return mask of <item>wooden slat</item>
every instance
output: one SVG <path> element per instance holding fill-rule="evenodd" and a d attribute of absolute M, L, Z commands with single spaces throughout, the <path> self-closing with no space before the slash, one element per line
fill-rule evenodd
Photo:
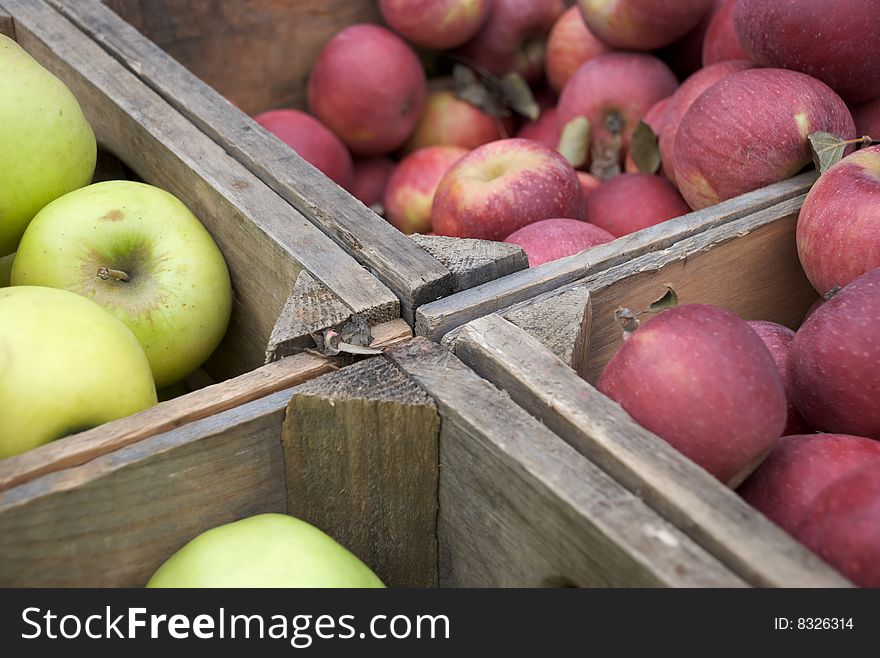
<path fill-rule="evenodd" d="M 595 466 L 439 345 L 418 338 L 387 352 L 388 356 L 434 398 L 441 416 L 439 512 L 440 584 L 450 586 L 541 586 L 567 584 L 581 586 L 740 586 L 744 583 L 677 529 L 666 522 Z"/>
<path fill-rule="evenodd" d="M 15 32 L 14 23 L 10 15 L 4 13 L 4 10 L 0 9 L 0 33 L 13 39 L 15 39 Z"/>
<path fill-rule="evenodd" d="M 729 489 L 655 435 L 638 425 L 615 403 L 597 391 L 535 339 L 495 314 L 468 323 L 456 342 L 456 354 L 475 371 L 509 393 L 515 401 L 614 478 L 639 496 L 754 586 L 795 587 L 822 586 L 839 587 L 848 583 L 817 557 L 760 514 Z"/>
<path fill-rule="evenodd" d="M 437 537 L 438 437 L 440 421 L 434 402 L 415 383 L 385 359 L 376 357 L 314 380 L 297 388 L 289 405 L 282 435 L 288 486 L 288 509 L 291 514 L 317 525 L 370 564 L 386 585 L 397 587 L 431 587 L 437 585 Z"/>
<path fill-rule="evenodd" d="M 528 268 L 528 258 L 522 248 L 515 244 L 485 240 L 421 235 L 416 234 L 409 237 L 420 247 L 426 251 L 451 272 L 453 279 L 452 292 L 459 292 L 499 278 L 508 274 Z"/>

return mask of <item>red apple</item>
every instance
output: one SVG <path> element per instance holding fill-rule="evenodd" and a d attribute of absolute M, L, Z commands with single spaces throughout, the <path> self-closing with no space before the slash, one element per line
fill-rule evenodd
<path fill-rule="evenodd" d="M 751 60 L 751 56 L 743 47 L 736 34 L 733 15 L 736 0 L 723 0 L 723 2 L 712 18 L 707 29 L 702 46 L 702 61 L 704 67 L 724 61 L 733 60 Z"/>
<path fill-rule="evenodd" d="M 566 10 L 555 23 L 550 33 L 546 47 L 545 65 L 547 80 L 556 91 L 560 92 L 568 80 L 583 63 L 599 55 L 610 52 L 610 48 L 590 32 L 578 7 L 574 6 Z"/>
<path fill-rule="evenodd" d="M 564 12 L 565 6 L 562 0 L 494 0 L 488 19 L 474 38 L 459 49 L 460 55 L 493 74 L 500 77 L 509 72 L 517 72 L 529 82 L 536 82 L 544 72 L 545 47 L 547 36 L 556 20 Z"/>
<path fill-rule="evenodd" d="M 785 385 L 787 402 L 787 421 L 782 435 L 790 435 L 810 432 L 810 428 L 797 410 L 790 392 L 788 356 L 795 332 L 787 327 L 773 322 L 765 321 L 750 321 L 746 323 L 755 331 L 765 344 L 773 357 Z"/>
<path fill-rule="evenodd" d="M 432 221 L 435 232 L 441 235 L 500 240 L 522 227 L 542 219 L 564 217 L 579 219 L 583 218 L 583 195 L 580 183 L 574 169 L 559 153 L 534 141 L 514 138 L 492 142 L 476 149 L 463 158 L 450 169 L 437 188 L 432 211 Z"/>
<path fill-rule="evenodd" d="M 861 150 L 845 158 L 824 173 L 810 190 L 799 214 L 796 232 L 798 253 L 802 267 L 816 290 L 823 295 L 836 286 L 844 286 L 860 275 L 880 265 L 880 145 Z"/>
<path fill-rule="evenodd" d="M 590 122 L 593 147 L 601 147 L 612 142 L 616 133 L 622 135 L 622 148 L 627 149 L 632 132 L 645 113 L 657 102 L 673 93 L 678 85 L 677 79 L 664 63 L 651 55 L 631 53 L 612 53 L 596 57 L 581 66 L 564 87 L 558 105 L 558 123 L 561 130 L 571 119 L 584 115 Z"/>
<path fill-rule="evenodd" d="M 418 57 L 404 41 L 386 29 L 375 25 L 359 24 L 346 28 L 337 34 L 324 46 L 310 75 L 307 92 L 310 110 L 358 155 L 383 155 L 401 146 L 411 134 L 423 111 L 426 93 L 426 81 L 424 71 Z"/>
<path fill-rule="evenodd" d="M 392 160 L 382 157 L 359 159 L 354 161 L 354 182 L 350 190 L 353 195 L 368 207 L 382 201 L 387 183 L 396 165 Z"/>
<path fill-rule="evenodd" d="M 492 5 L 491 0 L 387 0 L 379 0 L 378 5 L 384 20 L 388 25 L 414 44 L 423 48 L 437 50 L 444 50 L 462 45 L 474 36 L 486 20 Z"/>
<path fill-rule="evenodd" d="M 665 175 L 674 183 L 675 179 L 674 162 L 674 151 L 675 141 L 682 118 L 696 99 L 712 86 L 729 75 L 755 67 L 753 62 L 744 60 L 722 62 L 699 70 L 685 81 L 672 96 L 666 112 L 665 126 L 659 135 L 659 143 L 661 158 Z"/>
<path fill-rule="evenodd" d="M 842 100 L 825 84 L 805 74 L 779 69 L 750 69 L 729 75 L 705 91 L 690 107 L 681 121 L 674 148 L 674 165 L 676 182 L 683 196 L 695 210 L 791 177 L 813 161 L 807 139 L 811 133 L 822 131 L 847 139 L 852 138 L 855 130 L 852 118 Z"/>
<path fill-rule="evenodd" d="M 468 153 L 467 149 L 453 146 L 433 146 L 418 150 L 404 158 L 395 169 L 390 178 L 386 187 L 383 204 L 386 219 L 405 234 L 424 233 L 432 229 L 431 218 L 431 210 L 435 192 L 440 181 L 451 167 Z"/>
<path fill-rule="evenodd" d="M 858 102 L 880 96 L 880 63 L 877 56 L 877 45 L 880 41 L 880 0 L 787 0 L 783 2 L 769 2 L 765 0 L 737 0 L 734 10 L 734 23 L 739 40 L 755 61 L 762 65 L 797 70 L 823 81 L 849 102 Z"/>
<path fill-rule="evenodd" d="M 672 69 L 680 79 L 685 79 L 698 70 L 703 66 L 702 55 L 704 41 L 710 24 L 715 14 L 725 0 L 711 0 L 710 5 L 696 26 L 682 37 L 659 52 L 658 56 L 670 65 Z"/>
<path fill-rule="evenodd" d="M 682 215 L 689 213 L 690 209 L 670 182 L 662 177 L 643 173 L 619 174 L 605 182 L 590 194 L 586 206 L 586 219 L 617 237 L 622 236 Z"/>
<path fill-rule="evenodd" d="M 351 155 L 346 147 L 331 131 L 315 118 L 305 113 L 291 109 L 279 109 L 258 114 L 254 118 L 259 124 L 274 134 L 299 154 L 304 159 L 344 188 L 351 189 L 354 175 Z"/>
<path fill-rule="evenodd" d="M 783 382 L 771 355 L 762 341 L 740 317 L 718 307 L 691 303 L 664 311 L 648 320 L 627 338 L 607 365 L 598 383 L 598 389 L 617 402 L 640 424 L 660 437 L 725 483 L 737 483 L 756 467 L 779 437 L 785 424 L 786 408 Z"/>
<path fill-rule="evenodd" d="M 551 218 L 532 223 L 512 233 L 503 241 L 519 245 L 526 252 L 531 268 L 545 263 L 578 253 L 591 247 L 609 242 L 615 239 L 613 235 L 598 227 L 583 221 L 563 218 Z"/>
<path fill-rule="evenodd" d="M 796 534 L 802 542 L 858 586 L 876 588 L 880 587 L 880 464 L 870 463 L 830 486 L 816 499 L 813 507 Z"/>
<path fill-rule="evenodd" d="M 867 135 L 872 137 L 876 140 L 880 140 L 880 97 L 858 104 L 850 106 L 853 117 L 856 125 L 857 135 Z"/>
<path fill-rule="evenodd" d="M 876 268 L 852 281 L 812 313 L 796 333 L 789 357 L 791 393 L 797 407 L 809 425 L 819 431 L 852 434 L 880 440 L 880 356 L 880 268 Z"/>
<path fill-rule="evenodd" d="M 826 300 L 822 297 L 817 298 L 813 304 L 809 307 L 804 316 L 801 323 L 805 322 L 807 318 L 809 318 Z"/>
<path fill-rule="evenodd" d="M 600 39 L 614 48 L 632 50 L 651 50 L 671 44 L 689 32 L 710 8 L 711 0 L 676 0 L 672 2 L 665 0 L 578 0 L 588 28 Z"/>
<path fill-rule="evenodd" d="M 424 111 L 404 149 L 407 153 L 428 146 L 458 146 L 470 149 L 501 138 L 498 121 L 475 106 L 457 98 L 453 90 L 443 89 L 435 89 L 428 94 Z"/>
<path fill-rule="evenodd" d="M 596 189 L 602 184 L 601 180 L 594 176 L 585 172 L 577 171 L 577 176 L 581 185 L 583 197 L 585 203 Z"/>
<path fill-rule="evenodd" d="M 667 110 L 672 97 L 670 96 L 660 100 L 651 107 L 646 113 L 642 119 L 651 129 L 655 135 L 659 138 L 665 128 L 667 121 Z M 633 159 L 631 151 L 627 151 L 624 170 L 627 173 L 641 173 Z M 662 164 L 658 174 L 665 175 Z"/>
<path fill-rule="evenodd" d="M 543 111 L 537 121 L 531 121 L 524 123 L 515 136 L 519 138 L 535 140 L 552 149 L 558 148 L 560 137 L 560 131 L 557 121 L 557 112 L 556 108 L 551 108 Z"/>
<path fill-rule="evenodd" d="M 805 434 L 785 436 L 778 441 L 771 452 L 752 475 L 741 485 L 739 492 L 746 500 L 768 518 L 791 534 L 795 534 L 819 495 L 838 480 L 872 462 L 880 465 L 880 442 L 861 437 L 839 434 Z"/>

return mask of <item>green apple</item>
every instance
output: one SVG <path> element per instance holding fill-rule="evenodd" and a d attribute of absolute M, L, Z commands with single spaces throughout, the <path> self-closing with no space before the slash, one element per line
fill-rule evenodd
<path fill-rule="evenodd" d="M 69 292 L 43 287 L 21 286 L 0 289 L 0 458 L 18 454 L 72 433 L 138 412 L 157 403 L 156 391 L 147 359 L 137 340 L 127 327 L 94 302 Z"/>
<path fill-rule="evenodd" d="M 10 286 L 10 281 L 11 271 L 15 253 L 6 256 L 0 257 L 0 288 Z"/>
<path fill-rule="evenodd" d="M 52 202 L 37 214 L 22 237 L 11 274 L 12 285 L 40 285 L 64 289 L 86 296 L 107 309 L 132 330 L 147 354 L 157 386 L 161 388 L 179 381 L 202 364 L 220 343 L 228 325 L 232 303 L 232 290 L 225 260 L 208 232 L 182 202 L 167 192 L 146 184 L 127 181 L 107 181 L 76 190 Z"/>
<path fill-rule="evenodd" d="M 380 588 L 384 586 L 377 576 L 354 555 L 322 531 L 302 520 L 282 514 L 261 514 L 208 530 L 189 542 L 159 567 L 146 586 L 156 588 L 229 587 L 332 588 Z"/>
<path fill-rule="evenodd" d="M 35 214 L 51 201 L 90 182 L 96 168 L 96 138 L 75 97 L 61 81 L 44 68 L 13 40 L 0 34 L 0 257 L 13 253 L 25 229 Z"/>

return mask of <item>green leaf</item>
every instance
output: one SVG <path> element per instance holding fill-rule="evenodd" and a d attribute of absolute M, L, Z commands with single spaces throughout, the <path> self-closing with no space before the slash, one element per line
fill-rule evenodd
<path fill-rule="evenodd" d="M 521 75 L 515 72 L 510 72 L 503 76 L 501 83 L 505 104 L 514 111 L 534 121 L 538 119 L 541 111 L 539 106 L 535 100 L 529 85 Z"/>
<path fill-rule="evenodd" d="M 640 121 L 633 133 L 630 143 L 630 153 L 636 166 L 641 173 L 654 174 L 659 171 L 661 163 L 658 141 L 658 137 L 646 122 Z"/>
<path fill-rule="evenodd" d="M 562 130 L 557 149 L 576 169 L 586 164 L 589 151 L 591 128 L 589 120 L 584 115 L 570 120 Z"/>
<path fill-rule="evenodd" d="M 678 299 L 677 295 L 670 284 L 666 284 L 666 293 L 650 305 L 648 309 L 649 311 L 654 313 L 673 308 L 678 305 Z"/>
<path fill-rule="evenodd" d="M 842 159 L 847 145 L 853 143 L 826 132 L 816 132 L 809 135 L 808 139 L 810 144 L 814 165 L 821 175 L 825 173 L 828 169 L 836 164 Z"/>

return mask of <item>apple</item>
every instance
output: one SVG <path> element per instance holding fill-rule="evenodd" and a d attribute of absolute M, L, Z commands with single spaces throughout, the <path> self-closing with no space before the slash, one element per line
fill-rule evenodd
<path fill-rule="evenodd" d="M 586 25 L 597 37 L 613 48 L 629 50 L 652 50 L 671 44 L 685 35 L 696 26 L 710 7 L 712 0 L 677 0 L 673 3 L 666 0 L 578 0 Z"/>
<path fill-rule="evenodd" d="M 548 82 L 555 91 L 560 92 L 568 80 L 583 63 L 599 55 L 610 52 L 610 48 L 592 34 L 588 28 L 578 7 L 572 5 L 556 21 L 548 37 L 545 58 L 545 69 Z"/>
<path fill-rule="evenodd" d="M 737 0 L 734 7 L 734 22 L 737 35 L 745 50 L 761 65 L 796 70 L 820 79 L 849 102 L 860 102 L 880 96 L 880 68 L 876 54 L 877 44 L 880 39 L 880 0 L 788 0 L 784 2 L 768 2 L 764 0 Z"/>
<path fill-rule="evenodd" d="M 702 66 L 709 66 L 723 61 L 734 60 L 751 60 L 751 56 L 741 44 L 735 30 L 734 23 L 734 6 L 737 0 L 724 0 L 713 16 L 708 26 L 702 46 Z"/>
<path fill-rule="evenodd" d="M 15 252 L 7 256 L 0 257 L 0 288 L 10 286 L 10 281 L 11 271 L 15 255 Z"/>
<path fill-rule="evenodd" d="M 577 171 L 577 176 L 581 185 L 583 197 L 585 203 L 596 189 L 602 184 L 601 180 L 594 176 L 585 172 Z"/>
<path fill-rule="evenodd" d="M 434 50 L 446 50 L 462 45 L 474 36 L 485 22 L 492 6 L 492 0 L 432 0 L 428 2 L 421 0 L 379 0 L 378 5 L 385 23 L 418 47 Z"/>
<path fill-rule="evenodd" d="M 654 134 L 659 138 L 665 128 L 667 121 L 667 110 L 672 96 L 668 96 L 656 102 L 645 114 L 641 120 L 649 126 Z M 632 152 L 628 150 L 625 160 L 624 172 L 628 173 L 641 173 L 632 156 Z M 661 175 L 666 175 L 662 165 L 657 173 Z"/>
<path fill-rule="evenodd" d="M 689 213 L 690 209 L 670 182 L 662 177 L 643 173 L 619 174 L 606 181 L 590 194 L 586 204 L 586 217 L 588 221 L 618 237 L 655 225 L 667 220 Z"/>
<path fill-rule="evenodd" d="M 667 65 L 652 55 L 633 53 L 609 53 L 590 60 L 578 69 L 562 90 L 558 106 L 558 124 L 561 129 L 573 119 L 579 116 L 585 116 L 591 124 L 591 140 L 593 148 L 602 147 L 615 141 L 615 135 L 621 135 L 623 150 L 628 147 L 632 132 L 645 114 L 654 104 L 673 93 L 678 85 L 677 79 Z"/>
<path fill-rule="evenodd" d="M 874 366 L 880 362 L 880 341 L 877 334 L 880 321 L 880 268 L 876 268 L 852 281 L 812 313 L 797 332 L 791 346 L 789 358 L 791 393 L 797 407 L 808 424 L 819 431 L 851 434 L 880 440 L 880 369 Z"/>
<path fill-rule="evenodd" d="M 406 43 L 387 29 L 375 25 L 357 24 L 338 32 L 322 49 L 308 81 L 307 93 L 309 110 L 337 135 L 356 155 L 367 156 L 385 155 L 403 145 L 412 133 L 423 111 L 427 89 L 424 71 L 418 57 Z"/>
<path fill-rule="evenodd" d="M 0 459 L 19 454 L 62 437 L 135 413 L 157 404 L 156 390 L 148 361 L 138 341 L 127 327 L 96 303 L 70 292 L 35 286 L 20 286 L 0 289 L 0 451 Z"/>
<path fill-rule="evenodd" d="M 267 513 L 249 517 L 208 530 L 190 541 L 161 565 L 146 584 L 149 588 L 383 588 L 382 582 L 361 560 L 315 526 L 291 516 L 275 513 Z"/>
<path fill-rule="evenodd" d="M 802 321 L 802 324 L 808 318 L 826 301 L 823 297 L 818 297 L 820 298 L 816 299 L 806 312 Z"/>
<path fill-rule="evenodd" d="M 544 71 L 545 49 L 547 37 L 557 18 L 563 13 L 565 6 L 562 0 L 493 0 L 489 17 L 475 37 L 458 50 L 458 55 L 496 76 L 500 77 L 510 72 L 516 72 L 529 82 L 538 82 Z"/>
<path fill-rule="evenodd" d="M 688 109 L 681 121 L 674 145 L 674 166 L 676 182 L 683 196 L 693 209 L 699 209 L 791 177 L 812 162 L 808 141 L 809 134 L 822 131 L 850 140 L 855 132 L 852 118 L 844 103 L 827 85 L 805 74 L 781 69 L 750 69 L 729 75 L 705 91 Z"/>
<path fill-rule="evenodd" d="M 721 481 L 735 486 L 754 469 L 780 436 L 786 420 L 785 389 L 778 369 L 765 345 L 742 319 L 723 309 L 703 304 L 689 304 L 664 311 L 646 321 L 628 337 L 607 365 L 598 383 L 599 390 L 617 402 L 641 425 L 659 436 Z"/>
<path fill-rule="evenodd" d="M 539 142 L 548 148 L 555 149 L 559 146 L 561 132 L 557 122 L 557 112 L 556 108 L 551 108 L 542 111 L 538 120 L 525 122 L 515 136 L 524 139 L 530 139 Z"/>
<path fill-rule="evenodd" d="M 880 140 L 880 96 L 875 99 L 851 106 L 851 110 L 855 123 L 858 136 L 867 135 L 872 137 L 877 140 Z"/>
<path fill-rule="evenodd" d="M 472 149 L 502 137 L 499 127 L 499 121 L 475 106 L 457 98 L 453 90 L 440 88 L 429 91 L 424 111 L 404 149 L 405 153 L 429 146 L 456 146 Z"/>
<path fill-rule="evenodd" d="M 564 218 L 550 218 L 527 225 L 508 236 L 504 241 L 510 243 L 519 245 L 527 254 L 530 267 L 536 267 L 545 263 L 578 253 L 591 247 L 609 242 L 615 239 L 613 235 L 598 227 L 583 221 Z"/>
<path fill-rule="evenodd" d="M 872 462 L 880 466 L 880 442 L 861 437 L 839 434 L 804 434 L 781 437 L 767 457 L 756 470 L 741 486 L 738 491 L 743 498 L 771 520 L 791 534 L 796 534 L 799 527 L 812 508 L 818 496 L 837 481 Z"/>
<path fill-rule="evenodd" d="M 849 155 L 824 173 L 810 190 L 799 214 L 796 231 L 798 253 L 802 267 L 816 291 L 823 295 L 837 286 L 843 286 L 867 271 L 880 266 L 880 146 L 874 146 Z"/>
<path fill-rule="evenodd" d="M 21 241 L 12 269 L 12 284 L 45 286 L 67 290 L 86 296 L 110 311 L 134 333 L 147 355 L 157 386 L 161 388 L 179 381 L 201 365 L 216 348 L 225 333 L 231 313 L 232 291 L 227 267 L 222 254 L 207 231 L 180 200 L 169 193 L 149 185 L 127 181 L 107 181 L 76 190 L 52 202 L 34 218 Z"/>
<path fill-rule="evenodd" d="M 661 158 L 665 175 L 674 183 L 675 179 L 674 162 L 674 151 L 675 141 L 682 118 L 696 99 L 712 86 L 729 75 L 755 67 L 754 62 L 743 60 L 721 62 L 699 70 L 685 81 L 672 96 L 666 111 L 663 130 L 659 134 L 659 145 Z"/>
<path fill-rule="evenodd" d="M 44 68 L 13 40 L 0 33 L 0 258 L 14 252 L 29 222 L 49 202 L 90 182 L 95 170 L 97 151 L 95 136 L 75 97 L 61 81 Z"/>
<path fill-rule="evenodd" d="M 387 183 L 396 165 L 394 161 L 384 157 L 356 159 L 353 166 L 354 178 L 351 190 L 352 195 L 368 207 L 382 201 Z"/>
<path fill-rule="evenodd" d="M 404 158 L 394 170 L 389 180 L 385 191 L 383 204 L 386 219 L 405 234 L 424 233 L 431 230 L 431 214 L 434 195 L 438 185 L 443 177 L 452 166 L 468 153 L 467 149 L 454 146 L 434 146 L 420 149 Z"/>
<path fill-rule="evenodd" d="M 345 189 L 350 189 L 353 183 L 353 166 L 351 156 L 346 146 L 326 127 L 312 116 L 294 109 L 280 109 L 264 112 L 255 116 L 255 121 L 282 140 L 303 158 Z"/>
<path fill-rule="evenodd" d="M 836 568 L 856 585 L 868 588 L 880 588 L 880 464 L 872 462 L 830 486 L 819 496 L 797 532 L 798 538 L 824 560 Z"/>
<path fill-rule="evenodd" d="M 502 240 L 515 231 L 529 224 L 543 219 L 563 217 L 578 219 L 583 218 L 583 194 L 580 181 L 570 163 L 557 152 L 531 140 L 513 138 L 489 143 L 474 150 L 450 168 L 437 187 L 432 210 L 433 229 L 439 235 L 497 240 Z"/>
<path fill-rule="evenodd" d="M 773 322 L 765 321 L 748 321 L 747 324 L 755 331 L 765 344 L 770 352 L 779 370 L 785 386 L 787 403 L 787 421 L 782 435 L 791 435 L 809 432 L 810 428 L 797 410 L 791 395 L 789 382 L 790 372 L 788 357 L 795 332 L 787 327 Z"/>
<path fill-rule="evenodd" d="M 702 55 L 703 47 L 707 32 L 711 22 L 724 0 L 711 0 L 708 8 L 703 14 L 699 22 L 685 35 L 657 53 L 659 57 L 669 64 L 672 69 L 680 79 L 684 80 L 703 66 Z"/>

